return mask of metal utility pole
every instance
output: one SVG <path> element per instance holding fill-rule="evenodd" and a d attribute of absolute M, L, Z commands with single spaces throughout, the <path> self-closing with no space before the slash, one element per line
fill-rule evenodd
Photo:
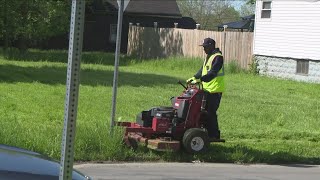
<path fill-rule="evenodd" d="M 83 32 L 84 24 L 85 4 L 85 0 L 72 0 L 72 6 L 70 26 L 69 48 L 68 55 L 67 79 L 66 86 L 65 112 L 64 117 L 64 125 L 62 141 L 61 154 L 60 171 L 59 180 L 71 180 L 72 178 L 74 155 L 74 141 L 75 137 L 77 114 L 78 100 L 80 77 L 80 65 L 82 49 Z"/>
<path fill-rule="evenodd" d="M 123 17 L 123 13 L 128 4 L 130 0 L 117 0 L 118 4 L 118 15 L 117 34 L 116 45 L 115 58 L 114 73 L 113 86 L 112 105 L 111 121 L 110 126 L 110 133 L 112 136 L 113 132 L 113 128 L 115 123 L 116 105 L 117 92 L 118 80 L 118 70 L 120 54 L 121 42 L 122 25 Z"/>

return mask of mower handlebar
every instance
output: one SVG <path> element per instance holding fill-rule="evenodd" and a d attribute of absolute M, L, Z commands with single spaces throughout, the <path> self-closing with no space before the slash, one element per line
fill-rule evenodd
<path fill-rule="evenodd" d="M 179 79 L 178 83 L 181 85 L 187 90 L 187 86 L 185 86 Z"/>
<path fill-rule="evenodd" d="M 181 81 L 178 81 L 179 84 L 183 86 L 187 91 L 188 87 L 194 86 L 195 85 L 199 87 L 197 88 L 202 90 L 203 88 L 203 86 L 201 82 L 191 83 L 192 82 L 187 82 L 185 86 Z"/>

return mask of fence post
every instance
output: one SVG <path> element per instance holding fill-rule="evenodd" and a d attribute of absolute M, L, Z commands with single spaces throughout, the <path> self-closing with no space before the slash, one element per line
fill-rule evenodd
<path fill-rule="evenodd" d="M 200 28 L 200 24 L 196 24 L 196 29 L 199 30 Z"/>
<path fill-rule="evenodd" d="M 223 55 L 225 58 L 226 60 L 226 53 L 225 55 L 226 49 L 226 30 L 228 26 L 227 25 L 223 25 L 224 31 L 224 47 L 223 52 L 224 50 Z"/>
<path fill-rule="evenodd" d="M 174 23 L 174 28 L 178 28 L 178 23 Z"/>

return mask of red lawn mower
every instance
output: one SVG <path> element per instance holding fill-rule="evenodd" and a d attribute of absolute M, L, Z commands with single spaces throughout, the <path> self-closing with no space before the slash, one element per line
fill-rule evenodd
<path fill-rule="evenodd" d="M 139 142 L 150 148 L 159 151 L 177 151 L 183 149 L 190 153 L 205 152 L 209 146 L 210 142 L 206 128 L 206 124 L 207 112 L 205 111 L 206 97 L 201 83 L 193 84 L 187 83 L 186 87 L 182 82 L 178 82 L 185 88 L 180 96 L 171 98 L 172 107 L 154 107 L 148 110 L 140 112 L 137 116 L 136 122 L 117 122 L 117 125 L 125 127 L 125 133 L 124 140 L 125 144 L 136 149 Z M 216 142 L 224 142 L 223 139 L 213 141 Z"/>

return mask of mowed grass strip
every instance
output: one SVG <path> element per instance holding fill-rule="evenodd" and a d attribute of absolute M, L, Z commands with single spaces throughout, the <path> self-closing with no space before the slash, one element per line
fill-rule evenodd
<path fill-rule="evenodd" d="M 211 144 L 209 153 L 197 155 L 190 155 L 182 152 L 174 153 L 157 152 L 141 147 L 136 152 L 121 145 L 122 129 L 116 127 L 114 137 L 109 136 L 114 58 L 113 54 L 91 52 L 93 53 L 84 53 L 80 79 L 81 79 L 76 136 L 75 161 L 178 161 L 189 162 L 195 160 L 206 162 L 270 163 L 297 163 L 320 164 L 320 120 L 320 85 L 276 79 L 252 75 L 247 73 L 227 73 L 226 78 L 227 91 L 223 96 L 219 111 L 219 123 L 223 137 L 228 141 L 223 144 Z M 0 55 L 0 143 L 21 147 L 42 153 L 59 160 L 61 144 L 61 136 L 63 127 L 67 56 L 65 51 L 49 51 L 29 50 L 24 56 L 13 54 L 6 57 Z M 183 89 L 177 82 L 182 81 L 192 76 L 202 64 L 200 59 L 173 58 L 149 60 L 143 61 L 123 56 L 120 65 L 116 120 L 127 121 L 135 121 L 136 116 L 140 111 L 161 105 L 165 106 L 170 105 L 170 97 L 179 95 Z"/>

